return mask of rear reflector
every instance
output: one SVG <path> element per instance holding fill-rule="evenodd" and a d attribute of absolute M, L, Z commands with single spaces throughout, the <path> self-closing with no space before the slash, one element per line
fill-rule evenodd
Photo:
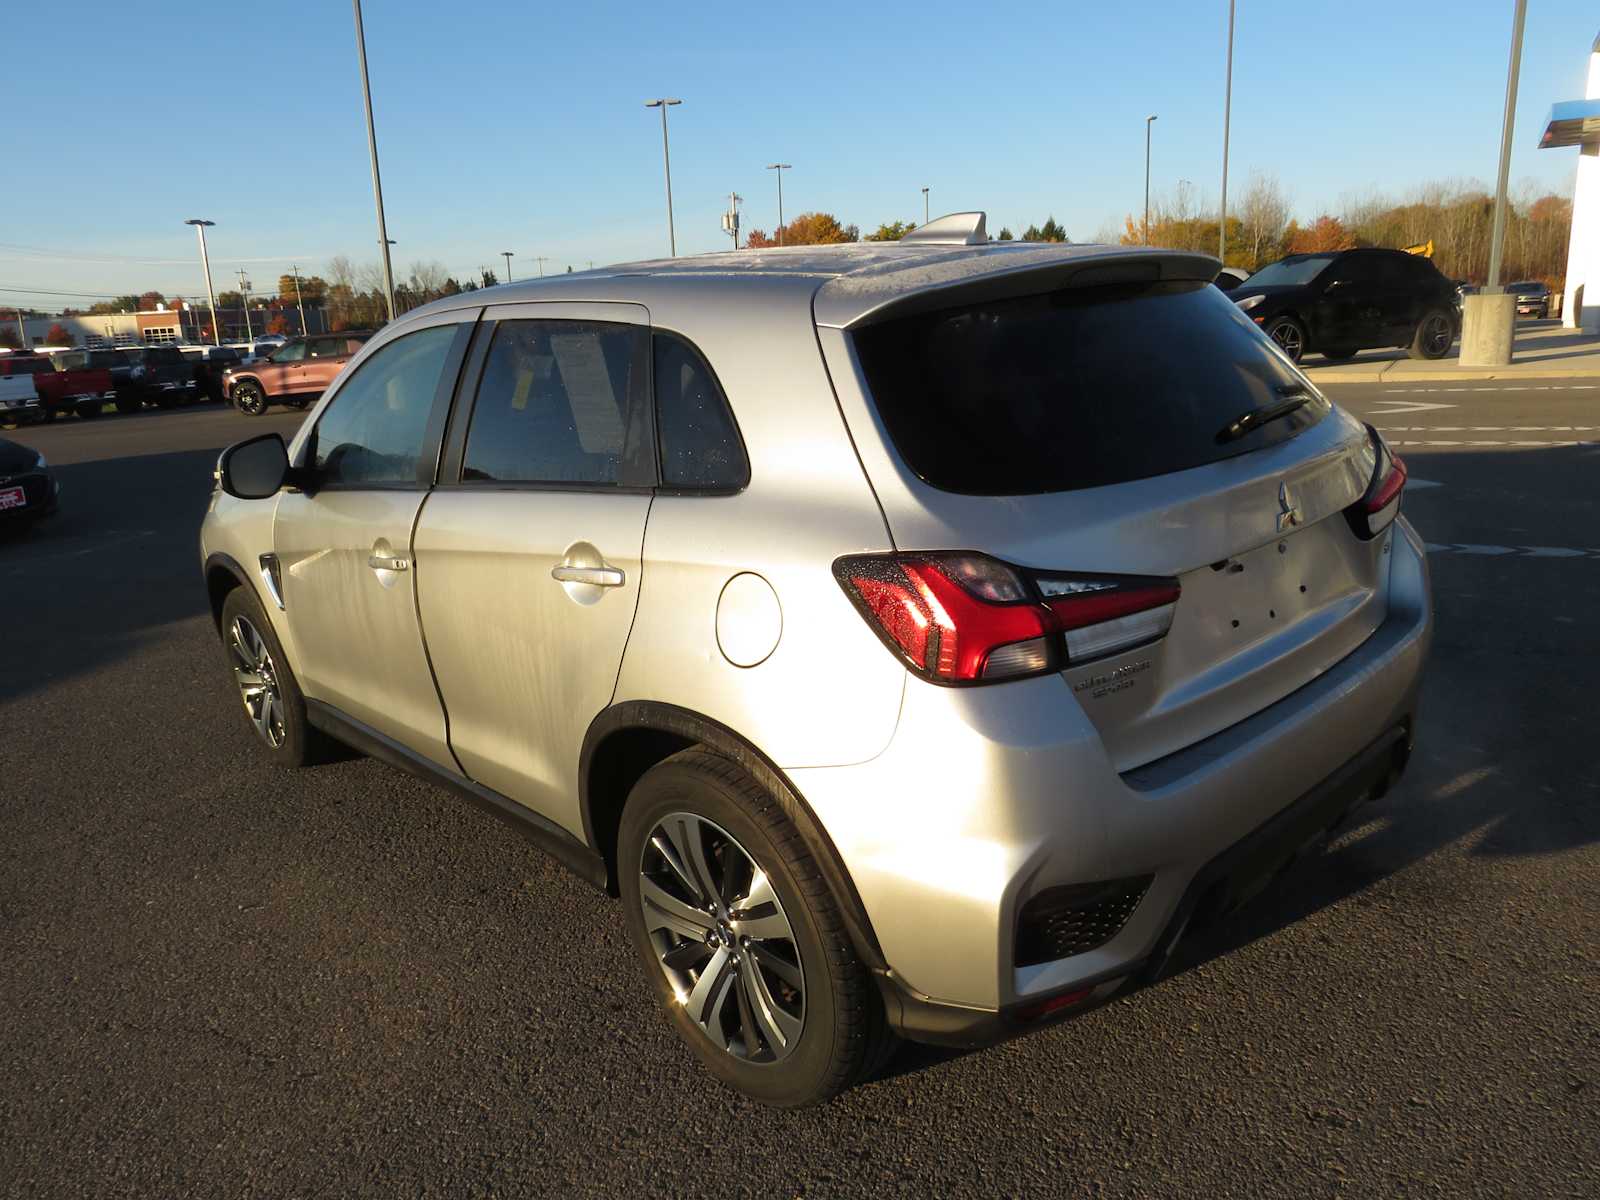
<path fill-rule="evenodd" d="M 1060 994 L 1040 1003 L 1025 1007 L 1017 1011 L 1017 1019 L 1023 1022 L 1036 1021 L 1064 1009 L 1080 1003 L 1090 997 L 1094 989 L 1090 987 L 1076 990 Z"/>
<path fill-rule="evenodd" d="M 978 553 L 955 552 L 853 556 L 840 559 L 833 568 L 840 584 L 885 643 L 918 675 L 936 683 L 971 684 L 1038 675 L 1162 637 L 1170 627 L 1180 589 L 1176 580 L 1135 577 L 1036 575 Z"/>

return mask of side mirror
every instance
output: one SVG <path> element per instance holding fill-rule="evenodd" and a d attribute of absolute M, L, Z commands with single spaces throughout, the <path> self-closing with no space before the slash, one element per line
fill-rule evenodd
<path fill-rule="evenodd" d="M 1331 292 L 1347 286 L 1351 281 L 1347 279 L 1336 279 L 1331 281 L 1326 285 L 1325 292 Z"/>
<path fill-rule="evenodd" d="M 218 460 L 217 478 L 224 493 L 239 499 L 264 499 L 277 493 L 289 479 L 290 467 L 285 442 L 280 434 L 270 433 L 236 443 L 223 451 Z"/>

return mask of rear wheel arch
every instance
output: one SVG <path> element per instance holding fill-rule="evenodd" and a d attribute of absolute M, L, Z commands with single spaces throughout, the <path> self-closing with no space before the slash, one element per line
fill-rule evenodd
<path fill-rule="evenodd" d="M 592 721 L 584 740 L 579 771 L 580 801 L 585 839 L 605 860 L 608 876 L 607 891 L 618 895 L 617 839 L 624 807 L 634 784 L 654 765 L 689 747 L 700 745 L 734 762 L 779 801 L 782 810 L 801 835 L 844 918 L 848 934 L 860 961 L 876 974 L 888 969 L 860 898 L 838 852 L 808 804 L 783 772 L 742 735 L 707 716 L 680 707 L 656 701 L 626 701 L 604 710 Z"/>

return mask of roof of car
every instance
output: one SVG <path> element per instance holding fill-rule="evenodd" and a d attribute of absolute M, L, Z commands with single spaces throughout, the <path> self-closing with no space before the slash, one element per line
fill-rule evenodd
<path fill-rule="evenodd" d="M 529 301 L 647 302 L 652 293 L 683 287 L 736 300 L 758 278 L 765 287 L 812 297 L 818 325 L 847 326 L 910 294 L 941 292 L 1005 275 L 1042 271 L 1052 276 L 1074 274 L 1083 269 L 1141 260 L 1162 278 L 1212 279 L 1220 265 L 1211 256 L 1189 252 L 1119 245 L 1030 243 L 1006 241 L 974 245 L 912 244 L 880 242 L 732 251 L 629 263 L 583 272 L 519 281 L 446 297 L 414 312 Z"/>

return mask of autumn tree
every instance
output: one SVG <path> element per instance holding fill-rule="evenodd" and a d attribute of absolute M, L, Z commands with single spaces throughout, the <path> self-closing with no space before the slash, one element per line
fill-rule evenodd
<path fill-rule="evenodd" d="M 1065 229 L 1055 222 L 1053 216 L 1048 217 L 1043 226 L 1031 225 L 1022 233 L 1020 240 L 1027 242 L 1065 243 L 1069 241 Z"/>
<path fill-rule="evenodd" d="M 1288 253 L 1316 253 L 1342 250 L 1352 248 L 1356 245 L 1355 239 L 1339 218 L 1324 213 L 1316 218 L 1310 225 L 1297 229 L 1287 242 L 1286 249 Z"/>
<path fill-rule="evenodd" d="M 165 304 L 165 297 L 162 293 L 152 290 L 141 294 L 137 299 L 137 311 L 156 311 L 160 305 Z"/>
<path fill-rule="evenodd" d="M 1227 265 L 1244 267 L 1253 271 L 1277 259 L 1289 218 L 1289 205 L 1274 176 L 1256 171 L 1251 177 L 1240 204 L 1239 236 L 1241 253 L 1238 262 L 1230 252 Z"/>
<path fill-rule="evenodd" d="M 859 227 L 842 225 L 832 214 L 812 212 L 802 214 L 770 235 L 759 229 L 750 230 L 746 245 L 753 250 L 781 245 L 788 246 L 848 243 L 860 240 Z"/>
<path fill-rule="evenodd" d="M 266 326 L 266 333 L 277 335 L 287 335 L 290 331 L 290 326 L 285 314 L 280 311 L 270 318 Z"/>
<path fill-rule="evenodd" d="M 881 224 L 876 231 L 866 236 L 865 241 L 898 241 L 907 233 L 916 227 L 914 222 L 893 221 L 895 222 Z"/>

